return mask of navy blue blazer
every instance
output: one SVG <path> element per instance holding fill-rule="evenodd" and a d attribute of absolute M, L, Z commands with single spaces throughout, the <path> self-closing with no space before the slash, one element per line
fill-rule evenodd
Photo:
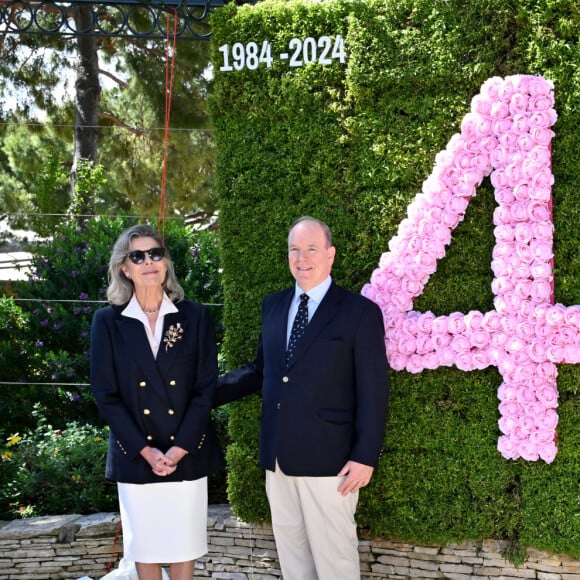
<path fill-rule="evenodd" d="M 217 406 L 262 389 L 262 410 L 260 440 L 260 464 L 263 469 L 274 470 L 276 459 L 285 474 L 295 476 L 336 476 L 349 459 L 375 468 L 383 445 L 389 392 L 388 367 L 384 337 L 384 324 L 381 311 L 375 303 L 360 295 L 352 293 L 333 283 L 307 326 L 294 357 L 287 368 L 285 362 L 288 315 L 295 288 L 269 296 L 263 301 L 261 336 L 254 361 L 219 378 L 215 401 Z"/>
<path fill-rule="evenodd" d="M 218 371 L 215 334 L 213 324 L 208 311 L 204 306 L 188 301 L 176 302 L 178 312 L 165 315 L 163 337 L 169 328 L 179 323 L 183 329 L 182 338 L 169 348 L 162 342 L 155 360 L 141 321 L 120 315 L 125 306 L 108 306 L 95 312 L 91 330 L 91 360 L 90 383 L 101 415 L 110 428 L 110 436 L 105 475 L 108 480 L 130 483 L 148 483 L 199 479 L 220 468 L 224 464 L 210 416 Z M 188 453 L 179 463 L 174 473 L 163 477 L 155 475 L 139 451 L 148 445 L 157 448 L 164 452 L 174 445 L 184 448 Z"/>

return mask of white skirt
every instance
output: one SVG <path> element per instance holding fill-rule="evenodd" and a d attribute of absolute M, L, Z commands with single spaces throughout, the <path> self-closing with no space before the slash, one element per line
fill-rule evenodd
<path fill-rule="evenodd" d="M 141 563 L 153 563 L 166 564 L 194 560 L 208 553 L 207 536 L 207 508 L 208 502 L 207 477 L 192 481 L 168 482 L 145 484 L 117 483 L 123 532 L 124 558 Z"/>

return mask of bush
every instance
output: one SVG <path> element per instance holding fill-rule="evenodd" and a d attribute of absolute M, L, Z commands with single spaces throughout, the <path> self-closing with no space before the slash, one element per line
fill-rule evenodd
<path fill-rule="evenodd" d="M 35 405 L 32 415 L 38 424 L 34 430 L 24 435 L 14 434 L 9 438 L 1 456 L 0 473 L 2 480 L 0 487 L 0 519 L 68 513 L 88 514 L 100 511 L 118 511 L 116 487 L 104 481 L 104 465 L 108 439 L 108 429 L 75 422 L 68 423 L 64 429 L 56 429 L 48 422 L 39 405 Z"/>

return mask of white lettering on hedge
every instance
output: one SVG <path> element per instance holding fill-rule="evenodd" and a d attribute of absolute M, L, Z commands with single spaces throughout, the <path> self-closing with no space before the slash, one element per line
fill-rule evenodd
<path fill-rule="evenodd" d="M 318 38 L 309 37 L 305 39 L 293 38 L 289 40 L 286 51 L 278 53 L 277 60 L 281 62 L 288 62 L 289 67 L 301 67 L 309 64 L 330 65 L 337 61 L 343 65 L 346 61 L 345 44 L 342 35 L 336 35 L 333 40 L 330 36 L 322 36 Z M 218 50 L 222 55 L 222 63 L 218 69 L 223 72 L 241 71 L 245 69 L 255 70 L 262 66 L 268 68 L 272 67 L 276 59 L 273 54 L 271 41 L 263 41 L 260 47 L 256 42 L 226 44 L 220 46 Z"/>

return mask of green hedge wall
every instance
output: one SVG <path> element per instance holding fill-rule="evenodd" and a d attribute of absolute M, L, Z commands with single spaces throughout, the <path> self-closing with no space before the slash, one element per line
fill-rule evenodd
<path fill-rule="evenodd" d="M 576 0 L 354 0 L 314 3 L 265 0 L 254 6 L 227 6 L 212 14 L 212 57 L 215 75 L 210 103 L 217 147 L 217 175 L 225 286 L 226 353 L 230 367 L 252 359 L 259 331 L 261 301 L 265 295 L 293 283 L 287 268 L 286 239 L 289 223 L 304 213 L 324 219 L 333 229 L 338 254 L 333 273 L 337 282 L 358 292 L 367 281 L 424 180 L 430 175 L 436 153 L 445 148 L 486 78 L 516 74 L 538 74 L 554 81 L 558 119 L 553 147 L 556 301 L 568 305 L 580 304 L 579 216 L 580 164 L 580 13 Z M 559 454 L 552 464 L 504 460 L 496 449 L 499 434 L 497 389 L 503 379 L 495 367 L 473 373 L 444 368 L 415 375 L 391 372 L 392 394 L 384 451 L 372 484 L 361 494 L 358 522 L 378 535 L 411 541 L 441 543 L 488 538 L 511 539 L 514 546 L 522 545 L 580 556 L 580 369 L 572 365 L 559 365 Z M 447 252 L 414 309 L 442 314 L 492 309 L 493 187 L 485 180 L 456 231 Z M 236 514 L 247 520 L 268 520 L 269 514 L 256 454 L 260 401 L 257 396 L 232 405 L 230 432 L 234 442 L 228 450 L 230 499 Z M 291 66 L 276 57 L 271 66 L 222 72 L 224 45 L 270 40 L 274 57 L 287 50 L 291 38 L 343 35 L 347 53 L 346 64 Z"/>

